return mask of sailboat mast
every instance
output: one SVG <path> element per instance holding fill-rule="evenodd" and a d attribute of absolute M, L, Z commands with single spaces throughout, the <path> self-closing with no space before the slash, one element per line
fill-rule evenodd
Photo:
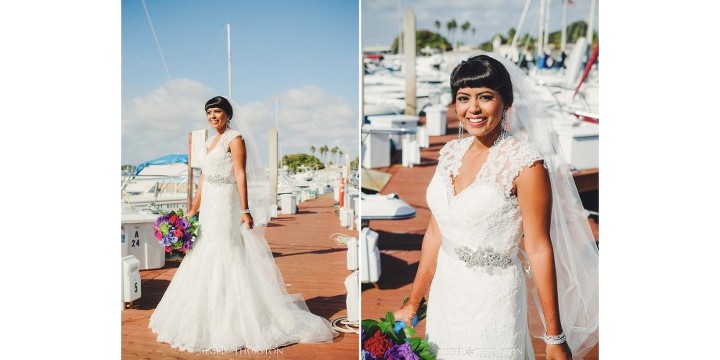
<path fill-rule="evenodd" d="M 544 50 L 543 46 L 544 40 L 543 41 L 544 27 L 545 23 L 544 20 L 545 16 L 544 14 L 546 6 L 546 0 L 540 0 L 539 17 L 539 22 L 538 20 L 539 26 L 538 35 L 536 43 L 537 43 L 537 55 L 540 60 L 544 55 Z"/>
<path fill-rule="evenodd" d="M 228 97 L 232 99 L 232 89 L 231 62 L 230 41 L 230 24 L 228 23 L 226 24 L 227 38 L 227 50 L 228 72 Z"/>
<path fill-rule="evenodd" d="M 586 33 L 586 40 L 589 45 L 592 49 L 593 37 L 594 18 L 595 16 L 596 0 L 591 0 L 590 12 L 588 22 L 588 27 Z"/>
<path fill-rule="evenodd" d="M 544 18 L 545 23 L 544 30 L 544 40 L 543 47 L 548 54 L 549 52 L 549 30 L 550 18 L 551 0 L 546 0 L 546 8 L 544 13 L 545 19 Z"/>
<path fill-rule="evenodd" d="M 562 12 L 562 16 L 561 39 L 561 45 L 560 49 L 562 53 L 566 51 L 567 36 L 567 10 L 569 2 L 569 0 L 564 0 L 563 5 Z"/>
<path fill-rule="evenodd" d="M 511 53 L 513 61 L 517 62 L 519 59 L 519 54 L 517 49 L 517 45 L 520 34 L 521 34 L 524 23 L 530 4 L 533 0 L 526 0 L 526 2 L 514 36 L 512 40 L 511 47 Z"/>

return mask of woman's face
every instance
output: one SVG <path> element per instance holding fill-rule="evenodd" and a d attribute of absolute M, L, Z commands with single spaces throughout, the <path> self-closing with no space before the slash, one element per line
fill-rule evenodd
<path fill-rule="evenodd" d="M 211 127 L 216 130 L 225 129 L 228 121 L 227 115 L 223 109 L 215 107 L 211 108 L 208 108 L 206 112 L 208 121 Z"/>
<path fill-rule="evenodd" d="M 460 121 L 470 135 L 482 138 L 495 133 L 500 130 L 498 126 L 501 122 L 504 106 L 504 102 L 499 92 L 489 88 L 484 87 L 474 88 L 465 87 L 458 90 L 456 97 L 455 108 Z"/>

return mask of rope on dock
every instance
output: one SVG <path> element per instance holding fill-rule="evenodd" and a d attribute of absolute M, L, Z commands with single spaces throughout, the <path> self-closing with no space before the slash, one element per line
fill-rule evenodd
<path fill-rule="evenodd" d="M 331 323 L 332 327 L 337 331 L 345 333 L 353 333 L 360 334 L 359 326 L 359 322 L 352 322 L 347 320 L 347 316 L 342 316 L 332 320 Z M 338 323 L 341 324 L 342 325 L 338 325 Z"/>

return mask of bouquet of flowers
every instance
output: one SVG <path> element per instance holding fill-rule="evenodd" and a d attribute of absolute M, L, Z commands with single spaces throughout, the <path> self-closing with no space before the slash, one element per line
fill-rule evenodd
<path fill-rule="evenodd" d="M 363 360 L 382 360 L 386 359 L 397 360 L 407 359 L 408 360 L 435 360 L 435 356 L 429 352 L 428 346 L 428 342 L 418 337 L 414 337 L 415 333 L 414 326 L 426 316 L 426 305 L 424 297 L 416 314 L 412 320 L 412 326 L 408 326 L 402 321 L 395 321 L 394 316 L 392 312 L 387 312 L 385 317 L 379 321 L 368 319 L 361 321 L 361 329 L 362 347 L 361 352 Z M 404 298 L 403 305 L 407 302 L 408 298 Z"/>
<path fill-rule="evenodd" d="M 169 253 L 173 251 L 184 253 L 191 248 L 196 236 L 199 224 L 196 217 L 190 218 L 185 217 L 182 208 L 177 211 L 172 211 L 164 213 L 157 219 L 153 227 L 154 234 L 157 240 L 165 247 L 165 251 Z"/>

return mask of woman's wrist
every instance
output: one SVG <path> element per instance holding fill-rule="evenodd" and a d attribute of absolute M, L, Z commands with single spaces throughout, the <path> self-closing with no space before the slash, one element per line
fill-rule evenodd
<path fill-rule="evenodd" d="M 548 345 L 557 345 L 562 344 L 566 342 L 566 336 L 563 330 L 559 334 L 555 335 L 548 335 L 546 332 L 543 337 L 544 342 Z"/>
<path fill-rule="evenodd" d="M 242 214 L 250 214 L 250 209 L 248 208 L 246 209 L 241 209 L 240 212 Z"/>

